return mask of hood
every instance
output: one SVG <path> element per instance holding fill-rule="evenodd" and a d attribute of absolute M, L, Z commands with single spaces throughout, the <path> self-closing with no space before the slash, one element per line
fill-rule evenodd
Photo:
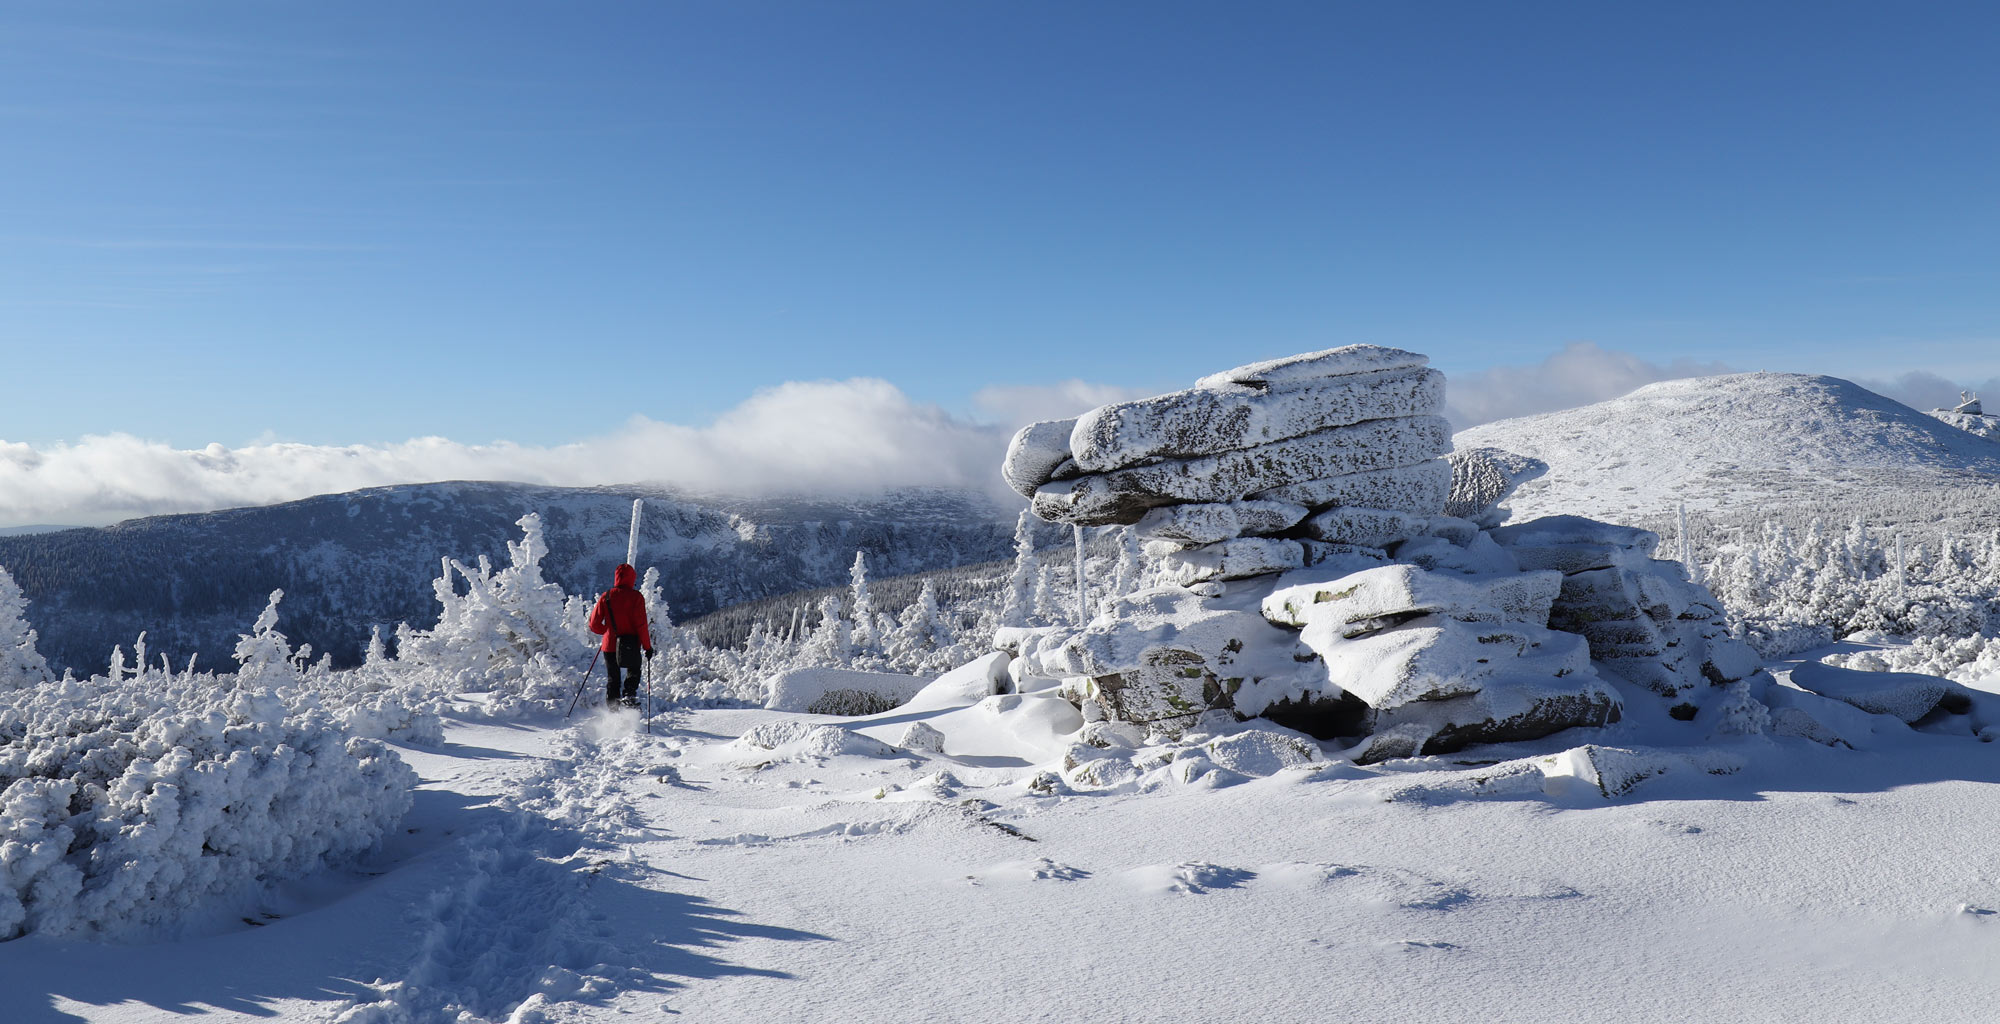
<path fill-rule="evenodd" d="M 616 568 L 614 574 L 614 587 L 628 587 L 635 586 L 637 581 L 637 574 L 635 568 L 629 564 L 621 563 Z"/>

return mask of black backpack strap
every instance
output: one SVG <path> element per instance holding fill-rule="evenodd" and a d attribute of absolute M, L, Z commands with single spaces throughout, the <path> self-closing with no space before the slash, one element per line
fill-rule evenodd
<path fill-rule="evenodd" d="M 613 638 L 624 634 L 618 628 L 615 612 L 615 602 L 611 600 L 616 588 L 612 591 L 606 594 L 604 598 L 605 607 L 612 631 Z"/>

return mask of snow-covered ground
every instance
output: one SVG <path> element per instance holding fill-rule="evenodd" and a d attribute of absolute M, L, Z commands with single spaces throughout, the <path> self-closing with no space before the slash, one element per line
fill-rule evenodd
<path fill-rule="evenodd" d="M 1858 515 L 1877 525 L 1959 520 L 1993 528 L 1994 477 L 2000 473 L 2000 444 L 1837 378 L 1803 374 L 1749 373 L 1666 381 L 1644 386 L 1620 398 L 1573 409 L 1483 424 L 1454 435 L 1458 450 L 1490 446 L 1545 462 L 1548 471 L 1521 484 L 1508 502 L 1516 521 L 1552 514 L 1576 514 L 1630 524 L 1670 514 L 1681 504 L 1702 517 L 1759 519 L 1802 505 L 1840 525 Z"/>
<path fill-rule="evenodd" d="M 1611 728 L 1361 768 L 1266 724 L 1244 723 L 1170 747 L 1126 749 L 1111 735 L 1098 754 L 1131 767 L 1117 785 L 1086 789 L 1061 715 L 1040 694 L 986 696 L 964 671 L 894 711 L 857 720 L 749 709 L 672 711 L 641 733 L 632 718 L 451 719 L 443 746 L 398 748 L 424 780 L 406 821 L 371 859 L 200 918 L 175 939 L 127 945 L 65 942 L 35 934 L 0 945 L 8 1022 L 208 1020 L 546 1020 L 1203 1021 L 1230 1020 L 1735 1021 L 1992 1019 L 2000 997 L 2000 759 L 1954 715 L 1916 729 L 1870 715 L 1854 751 L 1673 721 L 1639 698 Z"/>

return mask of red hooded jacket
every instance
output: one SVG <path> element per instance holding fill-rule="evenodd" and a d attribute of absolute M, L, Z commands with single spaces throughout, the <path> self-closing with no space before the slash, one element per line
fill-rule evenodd
<path fill-rule="evenodd" d="M 620 563 L 614 572 L 614 588 L 601 596 L 593 610 L 589 622 L 591 632 L 604 635 L 600 650 L 614 652 L 617 635 L 638 635 L 644 650 L 653 651 L 645 599 L 636 589 L 637 573 L 632 565 Z"/>

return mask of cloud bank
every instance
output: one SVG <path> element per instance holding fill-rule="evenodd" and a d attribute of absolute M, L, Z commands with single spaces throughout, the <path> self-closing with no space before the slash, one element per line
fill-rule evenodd
<path fill-rule="evenodd" d="M 1926 371 L 1913 371 L 1892 379 L 1857 379 L 1857 383 L 1877 393 L 1919 410 L 1949 409 L 1959 404 L 1961 390 L 1971 390 L 1981 396 L 1989 412 L 2000 412 L 2000 376 L 1975 385 L 1963 385 Z"/>
<path fill-rule="evenodd" d="M 1496 367 L 1477 372 L 1449 374 L 1446 415 L 1455 429 L 1460 430 L 1486 422 L 1578 407 L 1622 396 L 1639 387 L 1664 380 L 1738 372 L 1725 364 L 1679 359 L 1661 366 L 1628 352 L 1608 350 L 1589 342 L 1574 342 L 1538 364 L 1524 367 Z"/>
<path fill-rule="evenodd" d="M 97 525 L 140 516 L 268 504 L 374 486 L 458 479 L 503 480 L 570 487 L 656 481 L 697 491 L 739 494 L 866 494 L 903 486 L 964 487 L 1012 497 L 999 482 L 998 467 L 1012 432 L 1030 419 L 1075 415 L 1097 404 L 1132 396 L 1130 390 L 1078 382 L 984 391 L 974 400 L 985 418 L 964 418 L 935 405 L 915 402 L 887 380 L 861 378 L 838 381 L 790 382 L 758 392 L 705 427 L 691 427 L 636 417 L 608 434 L 565 445 L 467 444 L 435 436 L 384 445 L 329 446 L 282 443 L 186 450 L 124 434 L 102 435 L 40 449 L 0 440 L 0 526 L 36 524 Z"/>

